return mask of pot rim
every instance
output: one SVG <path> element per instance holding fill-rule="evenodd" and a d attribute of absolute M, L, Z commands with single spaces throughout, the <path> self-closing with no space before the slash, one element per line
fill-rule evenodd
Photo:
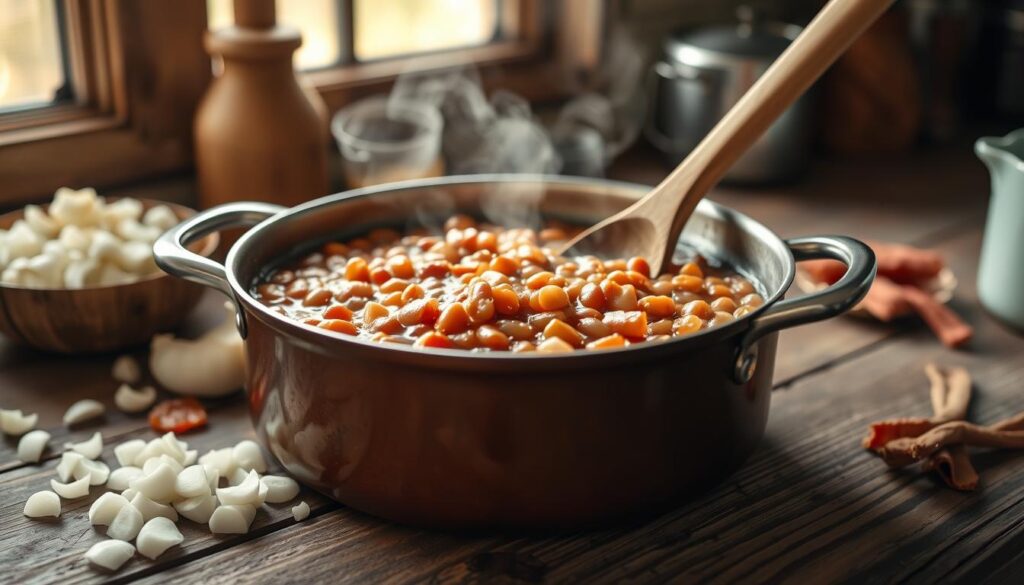
<path fill-rule="evenodd" d="M 481 174 L 419 179 L 356 189 L 322 197 L 282 211 L 258 223 L 239 238 L 229 250 L 225 263 L 225 271 L 230 288 L 247 312 L 280 333 L 299 340 L 308 348 L 317 351 L 357 351 L 375 359 L 395 360 L 428 367 L 459 369 L 496 368 L 547 367 L 561 369 L 569 368 L 602 367 L 623 361 L 655 359 L 669 353 L 679 353 L 702 348 L 746 331 L 755 318 L 779 301 L 792 284 L 795 274 L 795 259 L 784 241 L 764 225 L 741 213 L 707 199 L 702 200 L 698 208 L 736 222 L 740 229 L 768 243 L 783 260 L 786 272 L 779 287 L 768 294 L 763 305 L 745 316 L 730 323 L 694 334 L 658 342 L 647 342 L 620 348 L 597 351 L 576 351 L 559 354 L 496 352 L 472 352 L 460 349 L 431 348 L 427 350 L 404 345 L 382 343 L 330 332 L 306 325 L 273 311 L 258 301 L 238 280 L 237 267 L 248 250 L 258 245 L 261 233 L 273 224 L 348 201 L 396 191 L 461 185 L 505 183 L 536 183 L 540 185 L 558 185 L 564 188 L 614 189 L 622 194 L 633 193 L 641 195 L 651 187 L 634 183 L 590 178 L 535 174 Z"/>

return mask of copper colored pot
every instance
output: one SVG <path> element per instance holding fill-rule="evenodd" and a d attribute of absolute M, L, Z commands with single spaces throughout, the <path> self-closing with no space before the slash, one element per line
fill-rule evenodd
<path fill-rule="evenodd" d="M 289 209 L 258 203 L 236 203 L 210 209 L 163 237 L 155 246 L 157 261 L 166 271 L 219 289 L 234 301 L 248 356 L 248 394 L 252 415 L 263 442 L 291 474 L 347 505 L 399 522 L 446 527 L 570 527 L 593 525 L 656 510 L 686 494 L 710 486 L 738 467 L 757 445 L 767 420 L 778 329 L 838 315 L 860 300 L 874 275 L 874 257 L 865 245 L 844 237 L 818 237 L 784 241 L 751 219 L 707 200 L 702 202 L 683 234 L 683 244 L 726 261 L 761 286 L 766 305 L 743 319 L 690 337 L 608 351 L 550 355 L 428 350 L 332 336 L 290 320 L 262 306 L 250 293 L 255 282 L 270 268 L 330 238 L 352 236 L 374 226 L 437 225 L 455 211 L 523 216 L 527 210 L 589 224 L 623 208 L 649 188 L 616 182 L 550 177 L 472 176 L 409 182 L 345 192 Z M 832 288 L 796 300 L 780 300 L 793 279 L 795 259 L 836 258 L 851 266 L 846 276 Z M 188 252 L 182 245 L 210 231 L 241 225 L 256 225 L 234 244 L 223 266 Z"/>

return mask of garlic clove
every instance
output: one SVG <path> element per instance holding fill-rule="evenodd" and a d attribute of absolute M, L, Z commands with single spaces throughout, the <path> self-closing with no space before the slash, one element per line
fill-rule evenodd
<path fill-rule="evenodd" d="M 27 500 L 23 511 L 24 515 L 31 518 L 50 517 L 59 517 L 61 510 L 60 500 L 57 494 L 51 491 L 41 491 L 33 494 Z"/>
<path fill-rule="evenodd" d="M 24 462 L 39 462 L 43 453 L 51 436 L 48 432 L 41 430 L 33 430 L 22 436 L 18 443 L 17 454 L 18 459 Z"/>
<path fill-rule="evenodd" d="M 129 543 L 119 540 L 110 539 L 96 543 L 86 552 L 84 556 L 87 561 L 96 566 L 112 571 L 116 571 L 135 555 L 135 547 Z"/>
<path fill-rule="evenodd" d="M 105 483 L 109 477 L 110 471 L 109 467 L 101 461 L 95 461 L 88 459 L 83 456 L 77 463 L 72 471 L 72 476 L 77 480 L 87 477 L 89 478 L 89 485 L 101 485 Z"/>
<path fill-rule="evenodd" d="M 183 462 L 185 458 L 185 450 L 181 447 L 180 443 L 173 432 L 169 432 L 164 435 L 160 439 L 163 444 L 165 449 L 165 453 L 172 457 L 179 463 Z"/>
<path fill-rule="evenodd" d="M 142 222 L 145 225 L 157 228 L 164 232 L 177 225 L 180 221 L 177 216 L 171 208 L 165 205 L 158 205 L 147 210 L 143 217 Z"/>
<path fill-rule="evenodd" d="M 114 453 L 118 463 L 122 466 L 133 466 L 135 462 L 135 458 L 140 454 L 146 445 L 146 441 L 139 439 L 135 439 L 121 443 L 114 448 Z"/>
<path fill-rule="evenodd" d="M 253 505 L 257 506 L 261 506 L 264 504 L 269 493 L 269 488 L 265 483 L 259 482 L 257 501 Z"/>
<path fill-rule="evenodd" d="M 184 467 L 179 461 L 172 457 L 166 454 L 162 454 L 160 457 L 155 460 L 160 463 L 164 463 L 171 467 L 175 474 L 177 474 L 183 471 Z"/>
<path fill-rule="evenodd" d="M 89 510 L 88 515 L 89 520 L 92 525 L 110 525 L 123 507 L 129 505 L 129 501 L 123 496 L 119 494 L 111 492 L 105 492 L 92 504 Z"/>
<path fill-rule="evenodd" d="M 217 507 L 218 503 L 216 496 L 208 494 L 185 499 L 174 502 L 173 506 L 180 515 L 194 522 L 202 524 L 207 524 L 210 520 L 212 515 Z"/>
<path fill-rule="evenodd" d="M 113 378 L 117 381 L 126 384 L 137 384 L 141 379 L 141 369 L 139 363 L 132 356 L 126 355 L 121 355 L 113 362 L 111 373 Z"/>
<path fill-rule="evenodd" d="M 125 383 L 120 386 L 116 391 L 114 397 L 115 406 L 123 412 L 132 413 L 142 412 L 148 409 L 155 401 L 157 397 L 157 392 L 151 385 L 136 389 Z"/>
<path fill-rule="evenodd" d="M 154 458 L 158 459 L 161 454 L 166 454 L 165 446 L 161 439 L 157 438 L 158 439 L 153 439 L 146 443 L 144 447 L 136 456 L 133 462 L 134 465 L 138 467 L 144 467 L 147 460 Z"/>
<path fill-rule="evenodd" d="M 101 455 L 103 447 L 102 437 L 100 432 L 95 432 L 89 440 L 78 443 L 66 443 L 64 447 L 81 454 L 85 457 L 89 459 L 95 460 Z"/>
<path fill-rule="evenodd" d="M 126 498 L 129 502 L 139 493 L 131 487 L 124 489 L 121 493 L 121 495 Z"/>
<path fill-rule="evenodd" d="M 305 520 L 310 514 L 310 509 L 308 505 L 304 500 L 297 505 L 292 508 L 293 519 L 298 522 Z"/>
<path fill-rule="evenodd" d="M 210 495 L 210 483 L 205 468 L 201 465 L 194 465 L 186 468 L 178 474 L 175 483 L 175 490 L 178 495 L 184 498 L 188 498 L 206 495 Z"/>
<path fill-rule="evenodd" d="M 151 342 L 149 369 L 154 378 L 162 387 L 180 394 L 204 397 L 224 396 L 235 392 L 245 384 L 245 356 L 243 344 L 235 325 L 233 308 L 220 325 L 195 340 L 178 339 L 169 334 L 154 336 Z"/>
<path fill-rule="evenodd" d="M 62 454 L 60 463 L 56 467 L 55 471 L 62 482 L 67 482 L 73 477 L 75 469 L 80 461 L 86 458 L 79 453 L 70 451 Z"/>
<path fill-rule="evenodd" d="M 219 476 L 230 478 L 237 467 L 237 465 L 232 454 L 232 448 L 221 448 L 223 449 L 212 450 L 199 458 L 199 463 L 211 465 L 217 469 Z"/>
<path fill-rule="evenodd" d="M 236 486 L 240 484 L 245 481 L 249 474 L 245 471 L 240 468 L 236 468 L 229 477 L 227 477 L 229 487 L 230 486 Z"/>
<path fill-rule="evenodd" d="M 35 231 L 35 233 L 45 239 L 51 239 L 57 236 L 60 230 L 61 226 L 48 215 L 42 208 L 37 205 L 27 205 L 23 210 L 23 215 L 25 223 Z"/>
<path fill-rule="evenodd" d="M 267 468 L 260 446 L 255 442 L 251 440 L 243 440 L 236 445 L 232 450 L 232 456 L 239 467 L 247 471 L 254 470 L 260 473 L 265 473 Z"/>
<path fill-rule="evenodd" d="M 187 467 L 196 464 L 198 459 L 198 450 L 185 450 L 185 456 L 184 460 L 182 464 Z"/>
<path fill-rule="evenodd" d="M 133 198 L 122 198 L 106 205 L 103 210 L 102 217 L 104 225 L 109 229 L 117 225 L 118 222 L 125 219 L 134 220 L 138 220 L 142 218 L 144 206 L 141 201 Z"/>
<path fill-rule="evenodd" d="M 256 504 L 259 500 L 259 493 L 260 485 L 258 473 L 254 471 L 250 471 L 245 480 L 236 486 L 222 488 L 218 488 L 216 492 L 218 499 L 222 504 L 231 505 Z"/>
<path fill-rule="evenodd" d="M 60 483 L 53 479 L 50 480 L 50 484 L 53 491 L 61 497 L 65 499 L 75 499 L 87 496 L 89 493 L 89 483 L 90 477 L 85 476 L 70 483 Z"/>
<path fill-rule="evenodd" d="M 283 503 L 294 499 L 298 494 L 300 489 L 298 484 L 294 479 L 287 477 L 271 475 L 265 475 L 260 478 L 260 482 L 268 488 L 266 498 L 266 502 L 271 503 Z"/>
<path fill-rule="evenodd" d="M 107 488 L 116 491 L 121 491 L 130 487 L 130 482 L 135 479 L 143 475 L 143 470 L 133 466 L 125 466 L 111 471 L 107 483 Z"/>
<path fill-rule="evenodd" d="M 220 476 L 218 470 L 214 466 L 207 464 L 199 464 L 204 467 L 206 475 L 209 481 L 210 490 L 209 493 L 214 494 L 219 484 Z"/>
<path fill-rule="evenodd" d="M 19 436 L 33 429 L 38 421 L 38 414 L 23 414 L 21 410 L 0 410 L 0 429 L 4 433 L 13 436 Z"/>
<path fill-rule="evenodd" d="M 156 517 L 164 517 L 176 522 L 178 519 L 178 514 L 172 506 L 163 504 L 152 500 L 148 498 L 142 493 L 138 493 L 130 501 L 131 505 L 141 513 L 144 520 L 147 521 Z"/>
<path fill-rule="evenodd" d="M 172 520 L 162 517 L 156 517 L 146 522 L 137 536 L 136 543 L 138 552 L 144 556 L 154 560 L 161 555 L 169 548 L 183 542 L 184 538 Z"/>
<path fill-rule="evenodd" d="M 143 475 L 130 481 L 129 486 L 147 498 L 160 503 L 167 503 L 175 498 L 175 480 L 178 473 L 167 463 L 162 461 L 157 464 L 155 468 L 148 472 L 143 468 Z"/>
<path fill-rule="evenodd" d="M 107 529 L 106 535 L 110 538 L 129 542 L 135 538 L 141 529 L 145 521 L 141 512 L 133 505 L 126 505 L 121 507 L 109 525 Z"/>
<path fill-rule="evenodd" d="M 74 403 L 68 409 L 64 415 L 63 420 L 65 425 L 70 426 L 96 418 L 104 414 L 105 408 L 103 404 L 93 399 L 85 399 Z"/>
<path fill-rule="evenodd" d="M 247 533 L 255 514 L 255 508 L 250 505 L 221 505 L 215 509 L 209 521 L 209 527 L 211 532 L 215 534 L 242 534 Z"/>

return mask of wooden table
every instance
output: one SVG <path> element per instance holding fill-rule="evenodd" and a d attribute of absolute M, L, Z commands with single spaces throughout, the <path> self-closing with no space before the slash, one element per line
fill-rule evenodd
<path fill-rule="evenodd" d="M 0 442 L 0 581 L 15 583 L 116 581 L 229 583 L 377 581 L 594 581 L 851 582 L 1019 581 L 1024 562 L 1024 458 L 1014 453 L 977 453 L 973 459 L 983 478 L 979 491 L 956 493 L 915 468 L 894 473 L 858 445 L 868 423 L 882 417 L 928 415 L 929 405 L 922 365 L 929 360 L 968 366 L 977 384 L 970 417 L 987 423 L 1024 409 L 1024 340 L 986 315 L 976 302 L 975 273 L 988 190 L 987 175 L 966 147 L 886 160 L 817 162 L 810 176 L 798 186 L 758 191 L 720 188 L 713 198 L 746 212 L 786 236 L 836 232 L 940 248 L 961 281 L 953 307 L 977 328 L 970 350 L 947 351 L 917 322 L 883 325 L 845 318 L 784 332 L 780 347 L 774 403 L 763 443 L 747 464 L 719 487 L 652 520 L 607 530 L 563 535 L 448 534 L 395 526 L 345 508 L 305 489 L 301 496 L 314 510 L 309 521 L 294 523 L 287 505 L 265 506 L 247 536 L 215 537 L 187 520 L 179 523 L 187 540 L 153 562 L 137 556 L 114 576 L 90 570 L 81 554 L 103 535 L 88 524 L 85 512 L 100 490 L 81 500 L 64 503 L 59 521 L 28 520 L 20 512 L 29 493 L 46 488 L 56 462 L 53 452 L 38 466 L 17 463 L 10 438 Z M 61 413 L 76 399 L 92 395 L 111 405 L 110 357 L 60 358 L 21 350 L 0 342 L 0 406 L 40 412 L 40 426 L 53 432 L 53 447 L 101 429 L 107 443 L 104 459 L 113 463 L 112 445 L 130 437 L 152 437 L 142 417 L 128 417 L 110 407 L 105 423 L 68 432 L 60 424 Z M 253 436 L 240 397 L 212 403 L 209 429 L 186 437 L 200 451 Z M 638 151 L 619 163 L 614 173 L 618 178 L 655 183 L 666 170 L 647 151 Z M 193 330 L 217 317 L 219 301 L 211 294 L 192 321 Z M 159 195 L 189 198 L 188 182 L 166 187 Z"/>

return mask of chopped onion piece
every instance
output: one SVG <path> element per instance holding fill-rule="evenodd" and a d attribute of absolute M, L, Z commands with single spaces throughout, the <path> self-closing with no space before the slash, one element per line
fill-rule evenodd
<path fill-rule="evenodd" d="M 125 505 L 119 510 L 114 518 L 109 524 L 106 535 L 110 538 L 129 542 L 135 538 L 141 529 L 145 521 L 141 512 L 133 505 Z"/>
<path fill-rule="evenodd" d="M 110 525 L 123 507 L 129 505 L 129 501 L 123 496 L 119 494 L 111 492 L 104 492 L 91 506 L 88 513 L 89 520 L 92 525 Z"/>
<path fill-rule="evenodd" d="M 136 389 L 128 384 L 123 384 L 115 391 L 114 398 L 114 402 L 118 409 L 128 413 L 138 413 L 147 410 L 155 401 L 157 397 L 156 390 L 151 386 L 147 386 Z"/>
<path fill-rule="evenodd" d="M 110 471 L 108 466 L 101 461 L 94 461 L 83 457 L 77 463 L 72 471 L 72 476 L 76 479 L 81 479 L 88 476 L 90 485 L 101 485 L 107 482 Z"/>
<path fill-rule="evenodd" d="M 198 459 L 198 450 L 185 450 L 185 457 L 183 463 L 182 461 L 183 466 L 190 466 L 196 464 Z"/>
<path fill-rule="evenodd" d="M 232 448 L 222 448 L 224 449 L 211 450 L 199 458 L 199 463 L 212 465 L 217 469 L 220 477 L 226 477 L 230 478 L 237 467 L 237 465 L 232 454 Z"/>
<path fill-rule="evenodd" d="M 210 495 L 210 483 L 203 465 L 194 465 L 186 468 L 178 474 L 175 483 L 175 491 L 180 497 L 188 498 L 206 495 Z"/>
<path fill-rule="evenodd" d="M 41 430 L 33 430 L 22 436 L 18 443 L 17 454 L 18 459 L 24 462 L 38 462 L 41 458 L 43 452 L 51 436 L 48 432 Z"/>
<path fill-rule="evenodd" d="M 60 463 L 56 467 L 55 471 L 62 482 L 68 482 L 73 476 L 75 470 L 79 462 L 85 459 L 84 456 L 76 452 L 66 452 L 62 454 Z"/>
<path fill-rule="evenodd" d="M 174 472 L 176 474 L 180 473 L 184 468 L 179 462 L 169 455 L 161 454 L 159 457 L 151 458 L 145 462 L 142 468 L 144 474 L 148 474 L 155 470 L 159 465 L 164 464 L 169 466 Z"/>
<path fill-rule="evenodd" d="M 61 497 L 65 499 L 75 499 L 87 496 L 89 494 L 90 476 L 84 476 L 79 479 L 70 483 L 60 483 L 53 479 L 50 480 L 50 484 L 53 491 Z"/>
<path fill-rule="evenodd" d="M 89 459 L 95 460 L 101 455 L 103 447 L 102 437 L 100 432 L 95 432 L 90 439 L 79 443 L 66 443 L 65 447 L 73 451 L 81 454 L 85 457 Z"/>
<path fill-rule="evenodd" d="M 114 448 L 114 453 L 120 466 L 135 466 L 135 459 L 142 451 L 146 446 L 146 441 L 139 439 L 134 439 L 121 443 Z"/>
<path fill-rule="evenodd" d="M 133 466 L 125 466 L 111 471 L 107 483 L 107 487 L 112 490 L 118 491 L 122 491 L 130 487 L 130 482 L 135 479 L 143 475 L 143 470 Z"/>
<path fill-rule="evenodd" d="M 135 548 L 130 543 L 119 540 L 110 539 L 99 542 L 95 544 L 86 552 L 84 556 L 91 564 L 113 571 L 119 570 L 122 565 L 133 557 L 135 553 Z"/>
<path fill-rule="evenodd" d="M 121 493 L 121 495 L 130 501 L 139 493 L 132 488 L 128 487 L 130 488 L 124 489 Z"/>
<path fill-rule="evenodd" d="M 297 482 L 291 478 L 287 477 L 271 475 L 265 475 L 260 478 L 260 482 L 268 488 L 268 492 L 266 498 L 266 502 L 273 503 L 283 503 L 293 499 L 299 494 L 299 486 Z"/>
<path fill-rule="evenodd" d="M 60 500 L 57 494 L 51 491 L 47 490 L 34 493 L 27 499 L 23 512 L 25 516 L 32 518 L 46 517 L 50 516 L 55 517 L 59 517 L 61 510 Z"/>
<path fill-rule="evenodd" d="M 131 500 L 131 505 L 139 511 L 145 521 L 149 520 L 156 517 L 164 517 L 174 521 L 178 521 L 178 514 L 172 506 L 163 504 L 152 500 L 148 498 L 142 493 L 136 493 Z"/>
<path fill-rule="evenodd" d="M 161 439 L 157 438 L 147 442 L 141 451 L 136 456 L 133 462 L 134 466 L 142 468 L 149 459 L 158 458 L 163 454 L 167 454 L 165 445 Z"/>
<path fill-rule="evenodd" d="M 310 515 L 310 509 L 308 505 L 304 500 L 297 505 L 292 508 L 292 513 L 294 518 L 297 522 L 305 520 Z"/>
<path fill-rule="evenodd" d="M 165 447 L 165 452 L 180 463 L 184 461 L 186 456 L 185 449 L 183 448 L 173 432 L 168 432 L 161 437 L 161 440 Z"/>
<path fill-rule="evenodd" d="M 260 446 L 255 442 L 251 440 L 243 440 L 236 445 L 232 450 L 232 456 L 239 467 L 247 471 L 254 470 L 260 473 L 265 473 L 267 468 Z"/>
<path fill-rule="evenodd" d="M 103 404 L 93 399 L 85 399 L 74 403 L 68 409 L 62 418 L 65 425 L 69 426 L 73 425 L 102 416 L 105 412 L 105 408 Z"/>
<path fill-rule="evenodd" d="M 119 357 L 114 361 L 111 372 L 112 376 L 116 381 L 128 384 L 136 384 L 141 378 L 141 369 L 138 362 L 131 356 L 124 355 Z"/>
<path fill-rule="evenodd" d="M 215 509 L 209 520 L 209 527 L 212 533 L 217 534 L 242 534 L 247 533 L 250 525 L 255 515 L 255 507 L 248 505 L 221 505 Z"/>
<path fill-rule="evenodd" d="M 236 486 L 217 489 L 216 494 L 220 503 L 228 505 L 258 504 L 259 499 L 259 490 L 261 485 L 259 479 L 259 474 L 255 471 L 250 471 L 248 475 L 244 481 Z"/>
<path fill-rule="evenodd" d="M 216 496 L 208 494 L 185 499 L 179 501 L 172 504 L 180 515 L 194 522 L 207 525 L 218 504 Z"/>
<path fill-rule="evenodd" d="M 175 481 L 177 473 L 168 463 L 160 461 L 153 470 L 147 473 L 143 467 L 144 474 L 129 482 L 129 487 L 134 488 L 140 494 L 151 500 L 162 503 L 168 503 L 176 497 L 175 488 Z"/>
<path fill-rule="evenodd" d="M 34 428 L 38 420 L 38 414 L 32 414 L 24 415 L 21 410 L 4 410 L 0 409 L 0 431 L 11 436 L 19 436 Z"/>
<path fill-rule="evenodd" d="M 245 481 L 249 474 L 245 471 L 240 468 L 236 468 L 227 478 L 229 486 L 236 486 L 240 484 Z"/>
<path fill-rule="evenodd" d="M 146 522 L 137 536 L 136 543 L 139 553 L 146 557 L 154 560 L 161 555 L 169 548 L 183 542 L 184 538 L 172 520 L 162 517 L 156 517 Z"/>

